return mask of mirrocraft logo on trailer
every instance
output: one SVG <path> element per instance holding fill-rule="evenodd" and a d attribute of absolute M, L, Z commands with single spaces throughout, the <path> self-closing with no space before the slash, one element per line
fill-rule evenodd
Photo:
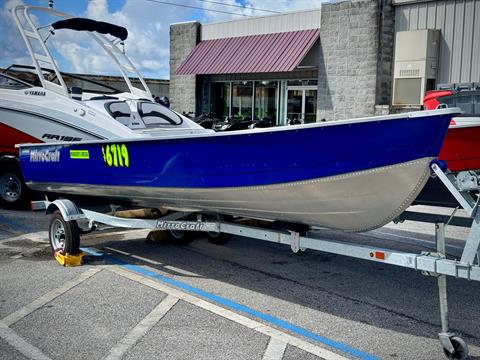
<path fill-rule="evenodd" d="M 60 160 L 60 152 L 58 149 L 52 150 L 47 150 L 31 150 L 30 153 L 30 162 L 59 162 Z"/>

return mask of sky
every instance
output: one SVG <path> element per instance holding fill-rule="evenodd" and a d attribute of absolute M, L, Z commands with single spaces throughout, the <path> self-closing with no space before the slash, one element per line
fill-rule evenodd
<path fill-rule="evenodd" d="M 145 77 L 163 79 L 169 79 L 169 28 L 172 23 L 197 20 L 202 23 L 209 23 L 253 16 L 270 15 L 273 11 L 280 12 L 319 8 L 323 0 L 149 0 L 54 0 L 54 9 L 76 16 L 113 23 L 128 28 L 129 35 L 125 43 L 125 51 L 140 72 Z M 60 70 L 69 72 L 95 74 L 114 75 L 119 74 L 106 54 L 87 34 L 66 30 L 59 30 L 47 40 L 47 44 Z M 0 67 L 5 67 L 11 64 L 32 64 L 25 46 L 11 15 L 11 9 L 20 4 L 48 7 L 48 0 L 0 0 Z M 58 20 L 40 15 L 36 16 L 34 21 L 41 25 L 46 25 Z M 158 1 L 176 4 L 181 6 L 159 3 Z M 44 34 L 49 30 L 45 27 Z"/>

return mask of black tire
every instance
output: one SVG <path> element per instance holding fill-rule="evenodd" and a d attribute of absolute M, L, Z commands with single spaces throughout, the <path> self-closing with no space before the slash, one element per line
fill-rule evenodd
<path fill-rule="evenodd" d="M 175 230 L 169 230 L 171 242 L 176 245 L 180 245 L 184 246 L 190 244 L 195 238 L 195 232 L 191 231 Z"/>
<path fill-rule="evenodd" d="M 80 232 L 76 221 L 65 221 L 60 213 L 57 209 L 52 215 L 49 227 L 49 235 L 50 245 L 53 253 L 60 251 L 64 254 L 76 255 L 80 253 Z"/>
<path fill-rule="evenodd" d="M 209 241 L 210 242 L 217 245 L 223 245 L 225 244 L 231 239 L 232 235 L 227 233 L 215 232 L 207 232 L 207 236 Z M 234 220 L 233 216 L 227 215 L 218 214 L 211 218 L 207 218 L 207 221 L 220 222 L 224 221 L 229 222 L 233 222 Z"/>
<path fill-rule="evenodd" d="M 217 245 L 223 245 L 227 243 L 231 238 L 232 235 L 230 234 L 225 233 L 207 232 L 207 234 L 209 242 L 210 242 Z"/>
<path fill-rule="evenodd" d="M 458 337 L 455 336 L 450 339 L 454 348 L 454 352 L 452 353 L 448 352 L 445 348 L 444 353 L 447 359 L 456 360 L 462 360 L 467 359 L 468 355 L 468 347 L 467 345 L 462 338 Z"/>
<path fill-rule="evenodd" d="M 19 167 L 13 164 L 4 165 L 0 163 L 0 205 L 5 208 L 10 209 L 25 209 L 30 199 L 30 192 L 25 183 Z"/>

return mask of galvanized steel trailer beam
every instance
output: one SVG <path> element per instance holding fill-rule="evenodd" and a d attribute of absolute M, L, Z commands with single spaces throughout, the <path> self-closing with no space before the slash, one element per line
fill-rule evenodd
<path fill-rule="evenodd" d="M 284 232 L 276 230 L 263 229 L 241 225 L 226 223 L 219 223 L 219 231 L 225 233 L 247 237 L 291 246 L 292 249 L 299 248 L 300 250 L 309 249 L 361 259 L 409 268 L 425 272 L 434 275 L 445 275 L 472 280 L 480 281 L 480 266 L 447 259 L 435 253 L 426 253 L 416 254 L 375 247 L 364 245 L 356 245 L 324 239 L 314 238 L 306 236 L 299 236 L 299 234 L 294 232 Z"/>
<path fill-rule="evenodd" d="M 57 207 L 62 210 L 62 214 L 67 221 L 84 219 L 116 227 L 136 229 L 200 231 L 198 232 L 226 233 L 290 246 L 295 253 L 301 250 L 309 249 L 403 267 L 421 271 L 434 275 L 445 275 L 472 280 L 480 281 L 480 266 L 456 260 L 447 259 L 435 253 L 426 253 L 416 254 L 365 245 L 359 245 L 306 236 L 300 236 L 299 232 L 277 230 L 225 222 L 203 221 L 200 214 L 198 221 L 192 221 L 178 220 L 193 213 L 176 212 L 157 219 L 120 218 L 115 216 L 84 209 L 76 209 L 70 200 L 62 199 L 53 202 L 48 205 L 49 212 L 53 212 L 52 208 Z M 74 209 L 75 213 L 69 214 L 63 209 Z"/>

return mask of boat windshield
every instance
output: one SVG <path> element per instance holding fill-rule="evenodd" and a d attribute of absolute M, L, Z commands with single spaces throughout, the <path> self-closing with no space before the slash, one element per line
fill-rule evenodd
<path fill-rule="evenodd" d="M 463 114 L 459 115 L 459 117 L 470 117 L 474 116 L 476 117 L 480 116 L 480 86 L 478 89 L 462 91 L 460 91 L 450 95 L 441 97 L 439 98 L 439 102 L 445 107 L 458 107 L 462 110 Z"/>
<path fill-rule="evenodd" d="M 7 89 L 17 90 L 24 89 L 32 87 L 32 85 L 20 80 L 5 74 L 0 74 L 0 88 Z"/>
<path fill-rule="evenodd" d="M 105 108 L 110 115 L 118 121 L 126 126 L 130 126 L 132 119 L 132 101 L 134 102 L 133 108 L 142 120 L 146 128 L 191 128 L 193 125 L 187 123 L 182 116 L 160 104 L 145 100 L 145 101 L 126 100 L 128 101 L 110 101 L 105 103 Z"/>

